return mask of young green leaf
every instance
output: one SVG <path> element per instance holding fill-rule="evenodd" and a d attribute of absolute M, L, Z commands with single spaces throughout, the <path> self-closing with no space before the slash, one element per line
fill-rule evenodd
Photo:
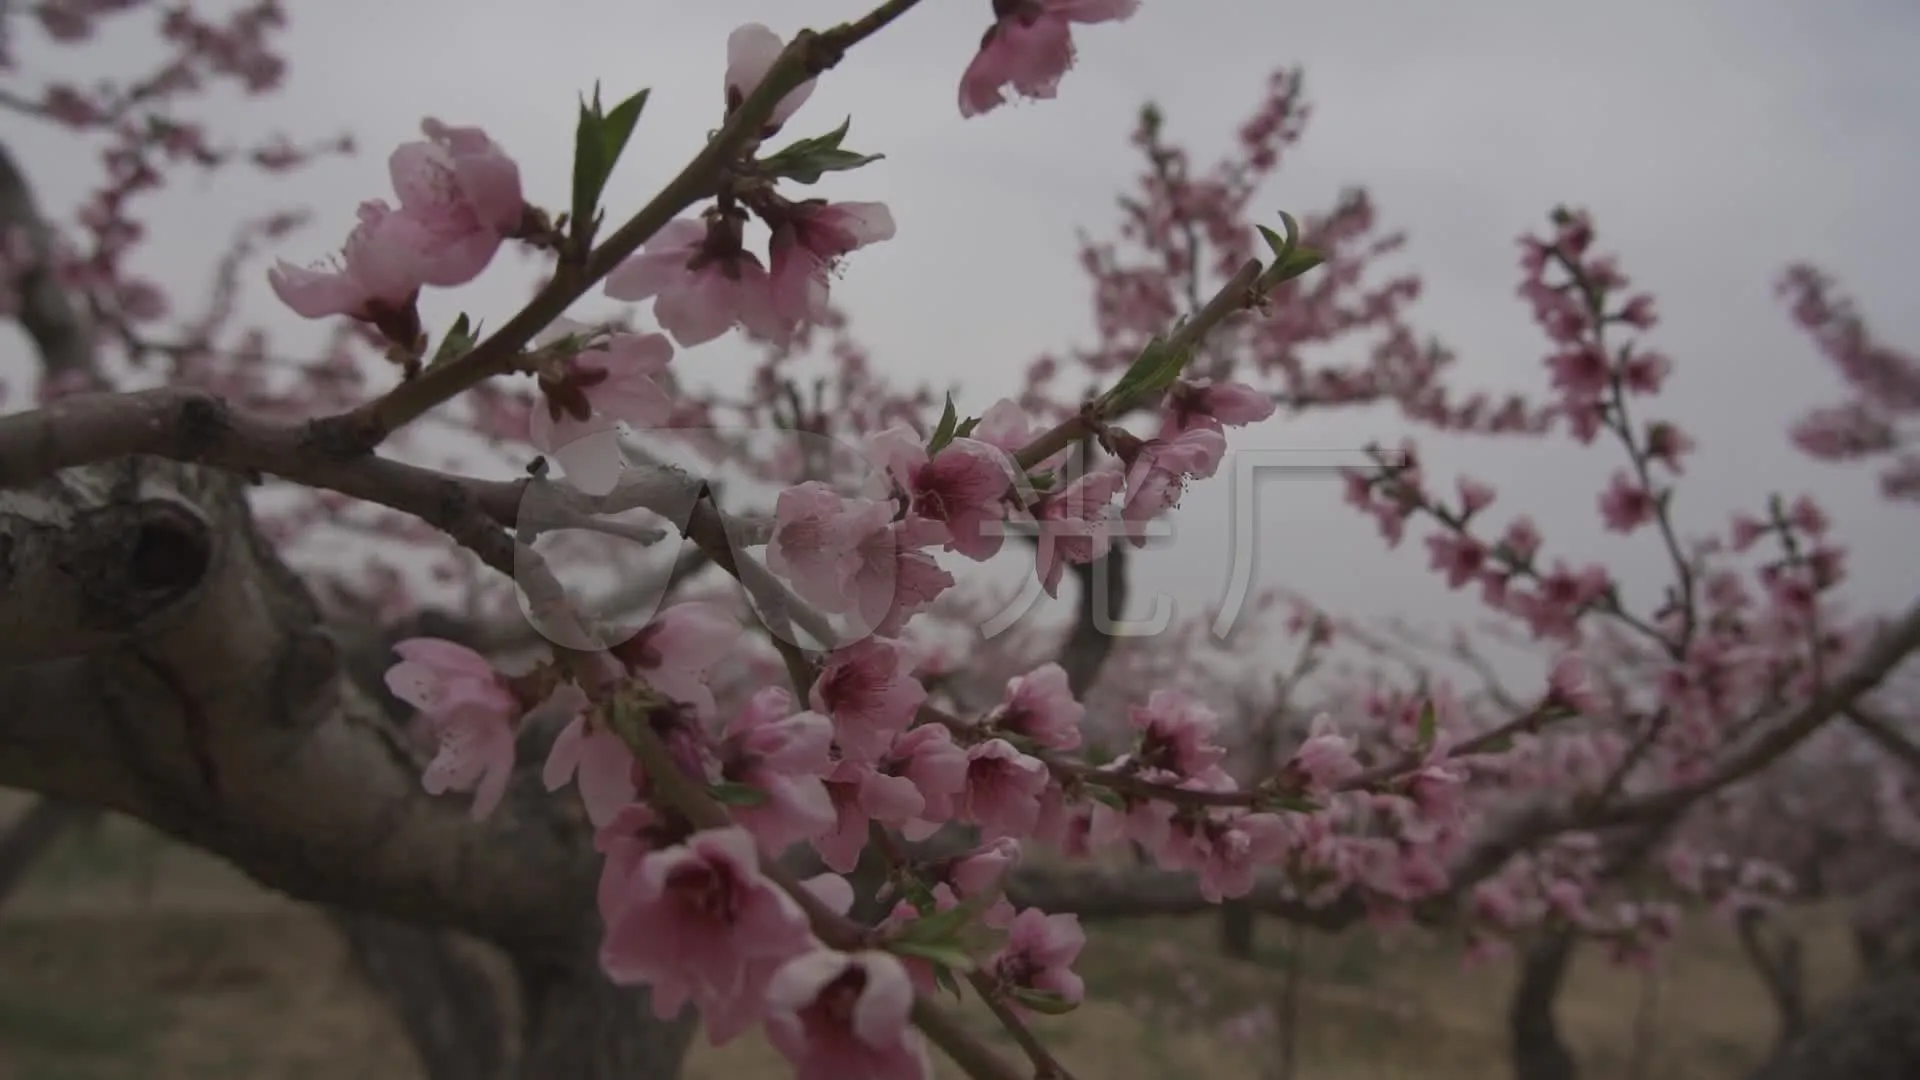
<path fill-rule="evenodd" d="M 1099 401 L 1099 411 L 1106 416 L 1117 416 L 1143 399 L 1172 385 L 1179 376 L 1191 358 L 1191 350 L 1173 348 L 1164 337 L 1156 335 L 1145 347 L 1116 384 Z"/>
<path fill-rule="evenodd" d="M 1271 809 L 1302 813 L 1311 813 L 1319 811 L 1322 807 L 1310 798 L 1296 794 L 1281 794 L 1264 801 L 1266 806 Z"/>
<path fill-rule="evenodd" d="M 729 782 L 723 782 L 710 785 L 709 792 L 715 800 L 725 805 L 749 808 L 764 805 L 770 800 L 767 793 L 751 785 Z"/>
<path fill-rule="evenodd" d="M 768 177 L 786 179 L 802 184 L 816 184 L 825 173 L 852 170 L 882 159 L 885 155 L 866 155 L 841 149 L 840 145 L 850 127 L 850 116 L 840 127 L 825 135 L 801 139 L 758 161 L 758 169 Z"/>
<path fill-rule="evenodd" d="M 1031 1011 L 1045 1015 L 1064 1015 L 1073 1011 L 1077 1008 L 1078 1003 L 1068 1001 L 1059 995 L 1050 992 L 1014 986 L 1009 992 L 1015 1001 Z"/>
<path fill-rule="evenodd" d="M 1261 284 L 1269 288 L 1301 276 L 1325 261 L 1325 255 L 1300 246 L 1300 230 L 1297 221 L 1284 211 L 1280 213 L 1286 232 L 1284 237 L 1266 226 L 1255 226 L 1274 256 L 1274 262 L 1261 276 Z"/>
<path fill-rule="evenodd" d="M 958 420 L 956 411 L 950 392 L 946 397 L 945 406 L 941 416 L 927 445 L 927 455 L 931 457 L 947 446 L 954 439 Z"/>
<path fill-rule="evenodd" d="M 941 989 L 948 991 L 958 1001 L 963 999 L 963 994 L 958 981 L 951 970 L 945 967 L 936 965 L 933 970 L 934 978 L 937 986 Z"/>
<path fill-rule="evenodd" d="M 951 908 L 926 914 L 901 926 L 894 941 L 951 944 L 961 930 L 991 903 L 991 893 L 983 893 L 970 898 Z"/>
<path fill-rule="evenodd" d="M 576 127 L 571 216 L 575 238 L 588 238 L 595 224 L 600 197 L 615 165 L 634 129 L 648 97 L 650 90 L 644 89 L 615 106 L 610 112 L 603 111 L 597 82 L 591 103 L 582 100 Z"/>
<path fill-rule="evenodd" d="M 470 324 L 467 314 L 461 313 L 454 324 L 442 338 L 433 356 L 426 366 L 430 369 L 454 360 L 470 351 L 478 340 L 479 324 Z"/>
<path fill-rule="evenodd" d="M 889 951 L 902 956 L 908 956 L 926 960 L 950 971 L 965 972 L 972 971 L 977 966 L 971 957 L 956 945 L 943 942 L 896 940 L 888 944 Z"/>
<path fill-rule="evenodd" d="M 1433 701 L 1429 699 L 1424 704 L 1418 719 L 1418 732 L 1419 748 L 1422 752 L 1430 750 L 1434 745 L 1437 737 L 1437 712 Z"/>
<path fill-rule="evenodd" d="M 1295 279 L 1303 275 L 1325 262 L 1325 256 L 1317 251 L 1305 248 L 1296 248 L 1271 271 L 1276 284 Z"/>

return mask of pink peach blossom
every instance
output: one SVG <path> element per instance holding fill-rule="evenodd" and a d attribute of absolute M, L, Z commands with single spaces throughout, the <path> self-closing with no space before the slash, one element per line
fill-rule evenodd
<path fill-rule="evenodd" d="M 1151 693 L 1145 705 L 1133 707 L 1129 714 L 1130 723 L 1140 733 L 1138 749 L 1129 758 L 1152 768 L 1163 769 L 1181 777 L 1197 777 L 1224 760 L 1226 751 L 1218 742 L 1219 722 L 1217 714 L 1201 702 L 1180 691 L 1156 690 Z"/>
<path fill-rule="evenodd" d="M 1655 519 L 1658 507 L 1655 496 L 1623 470 L 1616 470 L 1607 489 L 1600 495 L 1599 506 L 1603 521 L 1609 530 L 1629 534 Z"/>
<path fill-rule="evenodd" d="M 791 693 L 780 687 L 769 687 L 757 693 L 726 727 L 720 746 L 722 779 L 756 788 L 766 796 L 764 804 L 732 807 L 733 819 L 752 833 L 767 853 L 776 854 L 794 843 L 814 838 L 835 825 L 835 811 L 822 779 L 831 769 L 832 721 L 819 713 L 796 711 Z"/>
<path fill-rule="evenodd" d="M 874 761 L 911 722 L 926 698 L 925 688 L 912 676 L 913 658 L 909 651 L 883 639 L 867 638 L 832 652 L 809 692 L 811 709 L 833 718 L 836 742 L 849 758 L 860 761 Z"/>
<path fill-rule="evenodd" d="M 268 273 L 268 281 L 279 299 L 301 317 L 313 319 L 344 315 L 377 327 L 390 341 L 411 346 L 422 334 L 415 302 L 425 279 L 421 230 L 382 200 L 362 202 L 358 212 L 359 222 L 347 239 L 338 265 L 331 269 L 298 267 L 281 260 Z"/>
<path fill-rule="evenodd" d="M 1050 915 L 1036 908 L 1028 908 L 1018 912 L 1008 926 L 1006 942 L 988 961 L 986 967 L 999 984 L 1015 990 L 1035 991 L 1053 996 L 1068 1004 L 1079 1004 L 1084 998 L 1084 981 L 1071 968 L 1087 940 L 1075 914 Z"/>
<path fill-rule="evenodd" d="M 801 598 L 824 613 L 836 614 L 858 604 L 853 581 L 863 564 L 857 546 L 876 530 L 885 528 L 892 521 L 893 507 L 873 500 L 844 498 L 822 481 L 807 481 L 784 489 L 776 499 L 774 530 L 766 549 L 766 567 L 787 580 Z M 891 594 L 891 581 L 884 583 Z"/>
<path fill-rule="evenodd" d="M 513 771 L 515 752 L 515 726 L 526 709 L 485 658 L 464 646 L 435 638 L 413 638 L 398 642 L 393 649 L 402 658 L 384 674 L 387 687 L 401 700 L 417 709 L 438 743 L 438 752 L 423 774 L 422 785 L 428 793 L 437 795 L 450 791 L 474 791 L 472 815 L 476 821 L 487 818 L 502 800 Z"/>
<path fill-rule="evenodd" d="M 1002 502 L 1016 479 L 1011 461 L 1001 450 L 970 438 L 956 438 L 930 457 L 923 440 L 907 427 L 897 426 L 868 437 L 867 446 L 870 459 L 885 470 L 895 486 L 907 495 L 912 514 L 944 524 L 950 532 L 946 547 L 976 561 L 991 558 L 1005 542 L 1005 531 L 997 527 L 1005 514 Z"/>
<path fill-rule="evenodd" d="M 880 637 L 897 636 L 911 617 L 924 610 L 957 582 L 952 573 L 940 567 L 928 547 L 946 543 L 951 534 L 945 524 L 924 518 L 912 517 L 873 526 L 857 541 L 854 550 L 855 566 L 848 585 L 861 626 Z M 849 532 L 873 523 L 880 512 L 849 519 Z"/>
<path fill-rule="evenodd" d="M 1125 485 L 1127 493 L 1122 513 L 1128 539 L 1137 547 L 1145 546 L 1148 535 L 1145 524 L 1177 506 L 1189 480 L 1209 478 L 1217 470 L 1225 454 L 1225 440 L 1219 430 L 1197 426 L 1182 433 L 1171 441 L 1149 441 L 1128 465 Z"/>
<path fill-rule="evenodd" d="M 539 449 L 558 461 L 568 478 L 588 495 L 604 495 L 614 490 L 623 464 L 614 428 L 622 422 L 646 429 L 667 423 L 673 411 L 673 402 L 658 382 L 674 355 L 667 337 L 657 334 L 616 334 L 596 348 L 585 350 L 557 364 L 555 371 L 542 373 L 537 384 L 542 395 L 529 417 L 529 439 Z"/>
<path fill-rule="evenodd" d="M 989 714 L 988 722 L 998 730 L 1029 739 L 1039 746 L 1057 750 L 1073 750 L 1081 744 L 1080 724 L 1085 708 L 1073 695 L 1066 672 L 1058 663 L 1049 662 L 1028 673 L 1011 678 L 1005 688 L 1002 704 Z"/>
<path fill-rule="evenodd" d="M 656 1016 L 670 1020 L 689 1002 L 699 1007 L 712 1029 L 716 1012 L 730 1028 L 731 1013 L 757 1012 L 765 984 L 775 965 L 804 953 L 813 942 L 806 915 L 797 902 L 762 874 L 755 840 L 744 828 L 732 827 L 695 832 L 684 844 L 643 856 L 614 903 L 616 914 L 609 921 L 599 957 L 608 978 L 622 985 L 645 984 L 651 989 Z"/>
<path fill-rule="evenodd" d="M 954 741 L 950 732 L 940 723 L 926 723 L 913 728 L 896 738 L 892 745 L 873 767 L 878 776 L 903 779 L 912 785 L 920 798 L 921 805 L 912 818 L 898 823 L 903 835 L 910 841 L 921 840 L 931 836 L 954 816 L 955 798 L 966 788 L 969 765 L 967 751 Z"/>
<path fill-rule="evenodd" d="M 634 779 L 635 760 L 625 741 L 583 710 L 555 738 L 543 767 L 542 781 L 548 791 L 557 791 L 571 781 L 576 782 L 581 801 L 591 823 L 598 827 L 607 826 L 637 795 L 638 789 Z"/>
<path fill-rule="evenodd" d="M 786 45 L 778 35 L 765 25 L 755 23 L 738 26 L 728 38 L 728 61 L 725 74 L 724 91 L 726 110 L 730 115 L 757 89 L 777 60 Z M 760 133 L 762 138 L 774 135 L 808 99 L 816 87 L 817 79 L 809 79 L 785 95 L 775 106 Z"/>
<path fill-rule="evenodd" d="M 1356 755 L 1356 745 L 1353 739 L 1336 730 L 1336 723 L 1330 715 L 1322 714 L 1315 717 L 1310 726 L 1308 738 L 1302 742 L 1284 768 L 1289 774 L 1299 777 L 1305 793 L 1314 796 L 1322 795 L 1360 772 L 1362 767 Z"/>
<path fill-rule="evenodd" d="M 1005 739 L 987 739 L 969 748 L 966 784 L 954 801 L 955 816 L 979 826 L 982 839 L 1025 836 L 1038 820 L 1041 796 L 1049 783 L 1049 772 L 1043 762 L 1020 751 Z"/>
<path fill-rule="evenodd" d="M 915 995 L 912 980 L 901 960 L 885 952 L 842 953 L 820 949 L 787 962 L 773 977 L 768 988 L 766 1028 L 769 1041 L 795 1068 L 795 1080 L 931 1080 L 932 1070 L 924 1043 L 909 1021 Z"/>
<path fill-rule="evenodd" d="M 1036 568 L 1043 588 L 1049 596 L 1057 596 L 1058 585 L 1068 564 L 1083 565 L 1105 556 L 1111 545 L 1112 529 L 1117 516 L 1112 500 L 1125 485 L 1125 474 L 1118 469 L 1100 468 L 1083 474 L 1057 493 L 1044 496 L 1034 514 L 1039 529 L 1036 541 Z"/>
<path fill-rule="evenodd" d="M 517 165 L 478 127 L 451 127 L 429 117 L 421 126 L 429 141 L 404 143 L 389 156 L 390 178 L 404 214 L 419 225 L 430 239 L 422 253 L 423 283 L 447 288 L 471 281 L 490 264 L 504 237 L 519 229 L 525 210 Z"/>
<path fill-rule="evenodd" d="M 1187 431 L 1202 427 L 1219 430 L 1223 427 L 1238 427 L 1266 420 L 1272 416 L 1276 408 L 1272 395 L 1258 391 L 1244 384 L 1231 382 L 1216 383 L 1209 378 L 1179 380 L 1168 390 L 1163 408 L 1163 423 L 1157 438 L 1163 441 L 1171 441 Z"/>
<path fill-rule="evenodd" d="M 690 347 L 714 340 L 738 324 L 754 335 L 776 341 L 788 335 L 790 326 L 775 312 L 768 273 L 756 257 L 740 248 L 738 225 L 724 222 L 713 226 L 680 218 L 663 226 L 640 250 L 606 275 L 604 291 L 611 298 L 630 301 L 654 299 L 654 316 L 681 346 Z"/>
<path fill-rule="evenodd" d="M 813 845 L 828 868 L 843 873 L 851 872 L 868 842 L 870 824 L 877 822 L 896 828 L 926 813 L 926 799 L 910 778 L 880 772 L 873 763 L 843 759 L 835 767 L 825 783 L 836 814 L 834 825 L 826 834 L 812 838 Z"/>
<path fill-rule="evenodd" d="M 666 609 L 628 639 L 607 650 L 629 670 L 643 678 L 658 693 L 693 708 L 700 716 L 710 715 L 716 705 L 711 691 L 705 684 L 706 670 L 731 653 L 746 630 L 736 618 L 717 604 L 702 602 L 685 602 Z"/>
<path fill-rule="evenodd" d="M 620 912 L 626 901 L 631 877 L 647 856 L 683 843 L 691 834 L 691 828 L 683 819 L 662 814 L 646 804 L 631 802 L 620 807 L 603 822 L 596 823 L 594 847 L 603 857 L 602 870 L 596 894 L 597 905 L 604 921 L 611 922 Z"/>
<path fill-rule="evenodd" d="M 979 50 L 962 76 L 958 101 L 963 118 L 988 112 L 1008 100 L 1007 90 L 1022 98 L 1052 99 L 1061 79 L 1074 62 L 1070 24 L 1128 19 L 1138 9 L 1138 0 L 994 0 L 995 23 L 984 35 Z"/>
<path fill-rule="evenodd" d="M 895 224 L 887 205 L 878 202 L 828 203 L 822 200 L 808 200 L 788 208 L 774 222 L 769 246 L 770 288 L 775 311 L 790 323 L 817 324 L 827 317 L 831 274 L 840 259 L 858 248 L 895 237 Z"/>

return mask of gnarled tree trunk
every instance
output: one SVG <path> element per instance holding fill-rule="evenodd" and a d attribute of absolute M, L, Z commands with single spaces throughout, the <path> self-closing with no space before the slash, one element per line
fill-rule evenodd
<path fill-rule="evenodd" d="M 1778 1054 L 1804 1033 L 1808 1018 L 1801 940 L 1791 932 L 1767 933 L 1765 913 L 1747 908 L 1737 915 L 1736 931 L 1741 946 L 1760 978 L 1774 1007 L 1776 1024 L 1773 1052 Z"/>
<path fill-rule="evenodd" d="M 112 808 L 228 860 L 265 886 L 333 908 L 361 968 L 399 1009 L 432 1077 L 486 1077 L 506 1061 L 498 1006 L 477 989 L 479 975 L 448 950 L 447 931 L 463 932 L 505 950 L 534 996 L 525 1005 L 524 1051 L 512 1076 L 663 1080 L 676 1074 L 688 1039 L 686 1024 L 654 1021 L 643 994 L 609 986 L 595 968 L 597 861 L 578 813 L 522 775 L 504 806 L 486 823 L 471 822 L 463 800 L 430 798 L 419 789 L 419 756 L 394 721 L 346 672 L 342 635 L 324 625 L 314 601 L 255 529 L 241 478 L 212 470 L 143 457 L 67 470 L 30 488 L 0 491 L 0 701 L 0 782 L 69 803 Z M 528 757 L 538 757 L 547 733 L 528 732 Z"/>
<path fill-rule="evenodd" d="M 1920 1075 L 1920 972 L 1909 970 L 1883 970 L 1819 1011 L 1809 1022 L 1804 1032 L 1753 1073 L 1747 1080 L 1909 1080 Z"/>
<path fill-rule="evenodd" d="M 1520 976 L 1509 1003 L 1508 1022 L 1511 1062 L 1515 1080 L 1577 1080 L 1578 1065 L 1558 1030 L 1555 1009 L 1578 939 L 1573 931 L 1556 927 L 1529 944 L 1522 954 Z"/>

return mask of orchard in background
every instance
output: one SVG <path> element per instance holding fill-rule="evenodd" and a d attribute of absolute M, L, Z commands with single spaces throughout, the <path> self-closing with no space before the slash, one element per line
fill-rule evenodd
<path fill-rule="evenodd" d="M 1261 191 L 1305 120 L 1298 74 L 1277 72 L 1225 161 L 1200 168 L 1145 109 L 1135 139 L 1146 164 L 1116 242 L 1087 244 L 1099 342 L 1040 362 L 979 416 L 894 380 L 855 343 L 830 287 L 873 244 L 903 242 L 888 204 L 832 200 L 836 173 L 885 165 L 805 107 L 814 87 L 919 4 L 892 0 L 851 21 L 785 36 L 754 23 L 713 44 L 718 128 L 644 207 L 603 206 L 609 174 L 644 134 L 648 93 L 581 99 L 569 191 L 532 193 L 482 117 L 431 118 L 389 157 L 392 190 L 319 210 L 344 236 L 330 259 L 264 271 L 285 307 L 338 328 L 327 357 L 293 364 L 235 318 L 259 246 L 300 224 L 285 214 L 243 228 L 201 314 L 181 316 L 185 287 L 133 275 L 140 197 L 184 169 L 290 169 L 346 143 L 227 148 L 177 110 L 213 82 L 271 91 L 284 12 L 270 1 L 211 22 L 182 7 L 160 15 L 170 60 L 142 79 L 7 91 L 6 106 L 102 142 L 108 178 L 69 227 L 42 218 L 25 183 L 31 165 L 0 157 L 6 304 L 36 347 L 38 401 L 0 419 L 0 654 L 14 711 L 0 726 L 0 782 L 126 812 L 229 859 L 266 884 L 336 909 L 461 930 L 506 950 L 530 999 L 519 1075 L 668 1075 L 684 1050 L 686 1006 L 716 1046 L 759 1029 L 803 1078 L 920 1079 L 937 1052 L 974 1078 L 1071 1077 L 1026 1022 L 1081 1003 L 1079 907 L 1131 896 L 1145 913 L 1233 902 L 1321 927 L 1416 922 L 1458 936 L 1469 959 L 1584 936 L 1640 962 L 1671 940 L 1695 900 L 1745 920 L 1796 896 L 1826 849 L 1912 861 L 1919 759 L 1898 674 L 1920 642 L 1920 605 L 1849 614 L 1837 601 L 1847 551 L 1813 498 L 1784 494 L 1705 535 L 1684 535 L 1672 516 L 1693 438 L 1656 404 L 1674 362 L 1649 343 L 1658 315 L 1581 211 L 1558 209 L 1520 245 L 1520 294 L 1543 333 L 1544 394 L 1496 399 L 1449 388 L 1452 357 L 1407 324 L 1418 280 L 1370 273 L 1395 246 L 1363 192 L 1301 219 L 1261 207 Z M 1591 523 L 1659 546 L 1671 571 L 1657 607 L 1630 604 L 1609 568 L 1558 555 L 1540 524 L 1473 477 L 1440 478 L 1410 438 L 1345 471 L 1346 498 L 1395 547 L 1413 530 L 1434 573 L 1478 596 L 1541 661 L 1536 686 L 1509 690 L 1465 638 L 1430 665 L 1286 588 L 1243 586 L 1221 609 L 1146 637 L 1120 635 L 1128 564 L 1194 484 L 1226 482 L 1250 426 L 1299 411 L 1393 404 L 1405 426 L 1519 439 L 1569 437 L 1618 459 Z M 1878 343 L 1818 270 L 1793 267 L 1782 293 L 1849 390 L 1791 433 L 1815 457 L 1877 460 L 1888 499 L 1914 498 L 1920 364 Z M 1071 92 L 1074 49 L 1124 31 L 1138 0 L 995 0 L 957 83 L 960 114 L 988 126 L 1003 103 Z M 511 246 L 543 258 L 549 272 L 525 306 L 426 326 L 419 296 L 469 284 Z M 750 385 L 726 397 L 685 387 L 685 355 L 736 333 L 766 350 Z M 26 8 L 46 39 L 76 44 L 146 3 L 73 1 Z M 1019 1061 L 968 1033 L 949 1000 L 975 997 L 1010 1030 Z M 589 324 L 566 315 L 593 296 L 636 304 L 624 322 Z M 430 1069 L 456 1053 L 427 1021 L 408 1024 Z M 361 565 L 316 557 L 311 539 L 346 533 Z M 1304 349 L 1365 342 L 1359 360 L 1312 366 Z M 355 654 L 374 660 L 399 710 L 375 702 Z M 1020 568 L 1015 596 L 971 565 Z"/>

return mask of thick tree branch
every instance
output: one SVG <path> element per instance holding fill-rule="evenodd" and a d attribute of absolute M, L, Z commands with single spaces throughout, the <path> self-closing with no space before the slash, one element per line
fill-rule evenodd
<path fill-rule="evenodd" d="M 1920 746 L 1900 731 L 1893 721 L 1862 703 L 1856 703 L 1845 710 L 1845 716 L 1859 730 L 1886 752 L 1911 770 L 1920 773 Z"/>
<path fill-rule="evenodd" d="M 1009 878 L 1005 894 L 1017 907 L 1038 907 L 1050 913 L 1072 913 L 1087 921 L 1210 913 L 1218 910 L 1218 903 L 1206 900 L 1192 874 L 1144 868 L 1101 868 L 1082 865 L 1021 866 Z M 1326 905 L 1311 905 L 1291 895 L 1277 874 L 1262 878 L 1244 902 L 1258 913 L 1278 916 L 1300 924 L 1331 930 L 1344 928 L 1365 913 L 1355 900 L 1345 899 Z"/>
<path fill-rule="evenodd" d="M 1703 796 L 1750 777 L 1780 758 L 1819 728 L 1857 704 L 1920 647 L 1920 602 L 1916 602 L 1904 615 L 1884 629 L 1847 672 L 1827 684 L 1806 703 L 1699 781 L 1618 802 L 1602 809 L 1576 809 L 1587 827 L 1596 828 L 1658 819 L 1686 807 Z"/>

